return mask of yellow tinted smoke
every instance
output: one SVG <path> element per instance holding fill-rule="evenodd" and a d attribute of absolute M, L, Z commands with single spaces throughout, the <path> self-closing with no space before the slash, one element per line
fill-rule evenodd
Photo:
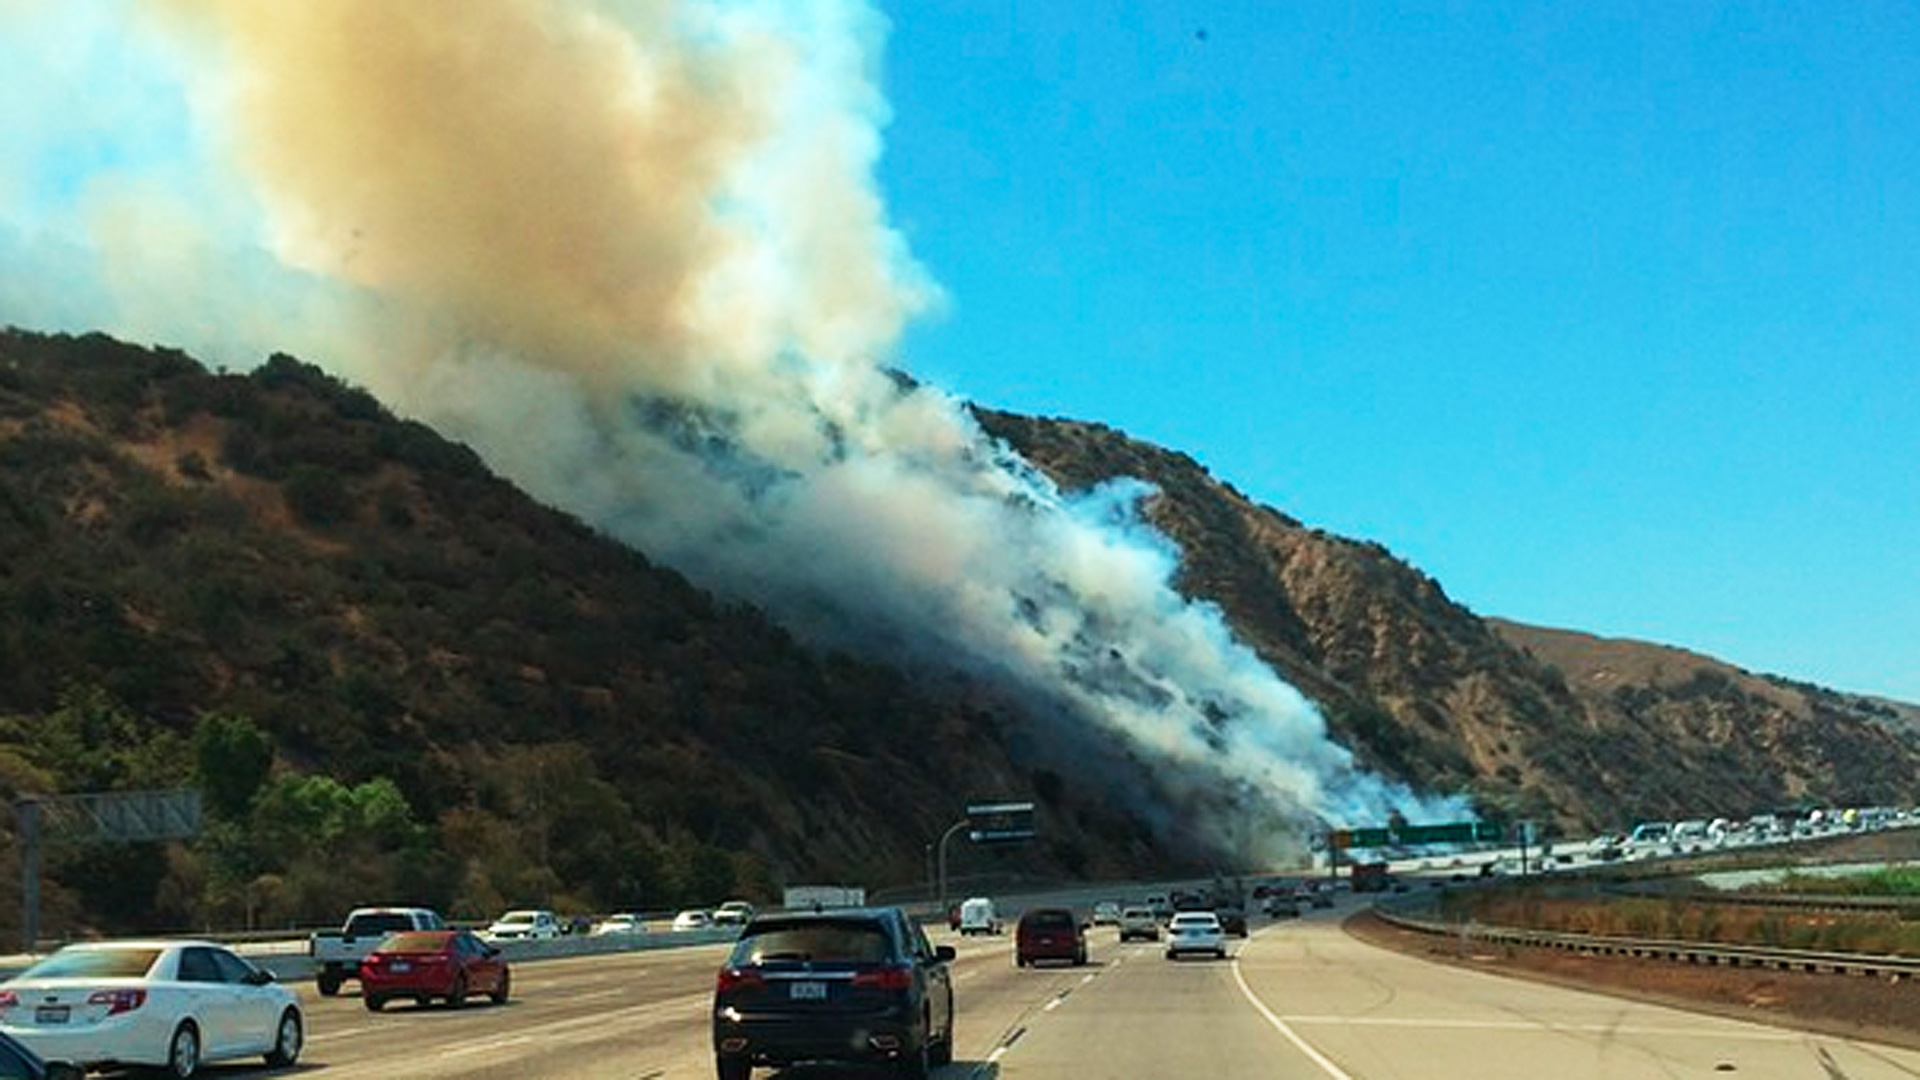
<path fill-rule="evenodd" d="M 819 175 L 770 184 L 763 178 L 767 146 L 801 143 L 776 127 L 790 121 L 800 43 L 719 26 L 719 14 L 668 3 L 595 4 L 555 0 L 304 0 L 154 0 L 180 21 L 213 31 L 224 50 L 234 147 L 274 212 L 276 252 L 284 262 L 370 290 L 415 333 L 425 328 L 441 345 L 483 344 L 579 375 L 606 374 L 685 391 L 706 367 L 763 364 L 784 345 L 864 348 L 895 333 L 904 310 L 883 255 L 889 238 L 868 187 L 871 150 L 858 146 Z M 783 200 L 730 216 L 729 205 L 756 198 Z M 835 338 L 831 328 L 851 321 L 880 328 Z"/>

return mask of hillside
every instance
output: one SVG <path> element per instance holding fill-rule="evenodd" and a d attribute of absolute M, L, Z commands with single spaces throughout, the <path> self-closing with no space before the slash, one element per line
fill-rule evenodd
<path fill-rule="evenodd" d="M 1377 768 L 1437 788 L 1466 786 L 1488 812 L 1536 818 L 1570 831 L 1617 828 L 1639 817 L 1749 813 L 1801 804 L 1911 804 L 1920 794 L 1920 750 L 1913 708 L 1746 673 L 1682 650 L 1539 629 L 1481 617 L 1448 598 L 1441 585 L 1375 544 L 1328 535 L 1250 501 L 1184 455 L 1139 442 L 1098 424 L 981 411 L 981 422 L 1071 491 L 1127 474 L 1157 485 L 1147 515 L 1184 550 L 1183 591 L 1218 603 L 1245 641 L 1321 704 L 1336 735 Z"/>
<path fill-rule="evenodd" d="M 210 374 L 186 356 L 111 340 L 0 333 L 0 795 L 197 785 L 210 788 L 210 831 L 194 846 L 106 851 L 71 846 L 50 852 L 49 929 L 83 913 L 108 928 L 330 921 L 352 903 L 405 896 L 475 918 L 533 901 L 600 910 L 713 902 L 737 892 L 765 899 L 784 881 L 846 880 L 899 887 L 926 880 L 927 849 L 974 798 L 1039 798 L 1047 830 L 1043 843 L 999 852 L 953 851 L 954 871 L 1124 874 L 1167 857 L 1131 810 L 1066 781 L 1027 732 L 1022 708 L 990 688 L 947 673 L 908 673 L 805 649 L 751 608 L 725 604 L 497 479 L 476 456 L 306 364 L 280 356 L 248 375 Z M 16 893 L 0 889 L 0 927 L 15 914 Z"/>
<path fill-rule="evenodd" d="M 926 880 L 931 845 L 973 798 L 1034 799 L 1045 838 L 1019 849 L 953 849 L 953 873 L 1115 877 L 1211 868 L 1211 854 L 1166 813 L 1153 772 L 1092 735 L 1070 743 L 1023 698 L 974 674 L 894 668 L 806 646 L 748 604 L 724 602 L 497 478 L 475 454 L 305 363 L 281 355 L 247 375 L 209 372 L 185 355 L 110 340 L 0 332 L 0 795 L 199 785 L 207 794 L 209 826 L 192 844 L 50 850 L 45 924 L 51 932 L 324 922 L 358 901 L 408 898 L 473 919 L 534 900 L 568 909 L 663 908 L 741 894 L 764 900 L 783 882 L 847 880 L 900 891 Z M 981 424 L 1071 491 L 1124 475 L 1153 483 L 1147 514 L 1185 552 L 1178 587 L 1218 606 L 1241 639 L 1319 705 L 1333 734 L 1371 770 L 1425 790 L 1470 793 L 1482 812 L 1579 830 L 1617 826 L 1637 816 L 1747 812 L 1799 802 L 1912 803 L 1919 771 L 1914 709 L 1748 674 L 1688 653 L 1481 618 L 1379 545 L 1332 536 L 1252 502 L 1184 456 L 1094 424 L 979 411 Z M 16 896 L 0 890 L 0 933 L 17 923 Z"/>

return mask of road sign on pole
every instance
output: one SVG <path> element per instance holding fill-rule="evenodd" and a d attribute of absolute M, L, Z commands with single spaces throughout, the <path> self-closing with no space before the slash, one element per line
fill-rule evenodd
<path fill-rule="evenodd" d="M 967 814 L 970 840 L 975 843 L 995 843 L 1023 841 L 1035 838 L 1034 803 L 1014 803 L 975 804 L 968 807 Z"/>

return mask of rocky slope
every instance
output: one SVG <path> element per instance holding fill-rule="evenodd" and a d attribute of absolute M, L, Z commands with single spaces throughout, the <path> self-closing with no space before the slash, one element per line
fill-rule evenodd
<path fill-rule="evenodd" d="M 1376 544 L 1328 535 L 1251 501 L 1182 454 L 1140 442 L 1099 424 L 981 411 L 981 422 L 1071 491 L 1122 475 L 1146 479 L 1157 487 L 1147 514 L 1185 553 L 1181 589 L 1219 604 L 1245 642 L 1323 706 L 1331 728 L 1375 768 L 1438 789 L 1470 789 L 1487 811 L 1535 818 L 1572 832 L 1618 827 L 1640 817 L 1734 815 L 1797 805 L 1911 803 L 1920 795 L 1920 740 L 1915 739 L 1915 708 L 1752 675 L 1682 650 L 1535 628 L 1479 616 L 1449 598 L 1440 584 Z"/>

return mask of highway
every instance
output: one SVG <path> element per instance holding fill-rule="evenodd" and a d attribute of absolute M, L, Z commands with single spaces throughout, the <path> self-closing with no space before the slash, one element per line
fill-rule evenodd
<path fill-rule="evenodd" d="M 1722 1019 L 1426 963 L 1362 944 L 1338 928 L 1357 901 L 1348 897 L 1338 911 L 1313 910 L 1305 919 L 1257 923 L 1252 939 L 1233 942 L 1234 959 L 1166 961 L 1152 943 L 1119 944 L 1111 927 L 1095 928 L 1088 967 L 1013 968 L 1007 938 L 938 937 L 956 948 L 957 1061 L 936 1074 L 945 1080 L 1080 1080 L 1160 1078 L 1343 1080 L 1506 1080 L 1689 1077 L 1851 1080 L 1920 1076 L 1920 1053 Z M 307 1050 L 293 1074 L 337 1079 L 488 1080 L 559 1076 L 607 1080 L 705 1080 L 713 1075 L 706 1014 L 713 976 L 726 946 L 695 947 L 517 964 L 514 1001 L 455 1009 L 398 1005 L 368 1013 L 351 987 L 333 999 L 302 989 L 310 1030 Z M 210 1067 L 204 1075 L 236 1078 L 276 1075 L 262 1066 Z M 755 1076 L 823 1080 L 844 1070 L 797 1069 Z"/>

